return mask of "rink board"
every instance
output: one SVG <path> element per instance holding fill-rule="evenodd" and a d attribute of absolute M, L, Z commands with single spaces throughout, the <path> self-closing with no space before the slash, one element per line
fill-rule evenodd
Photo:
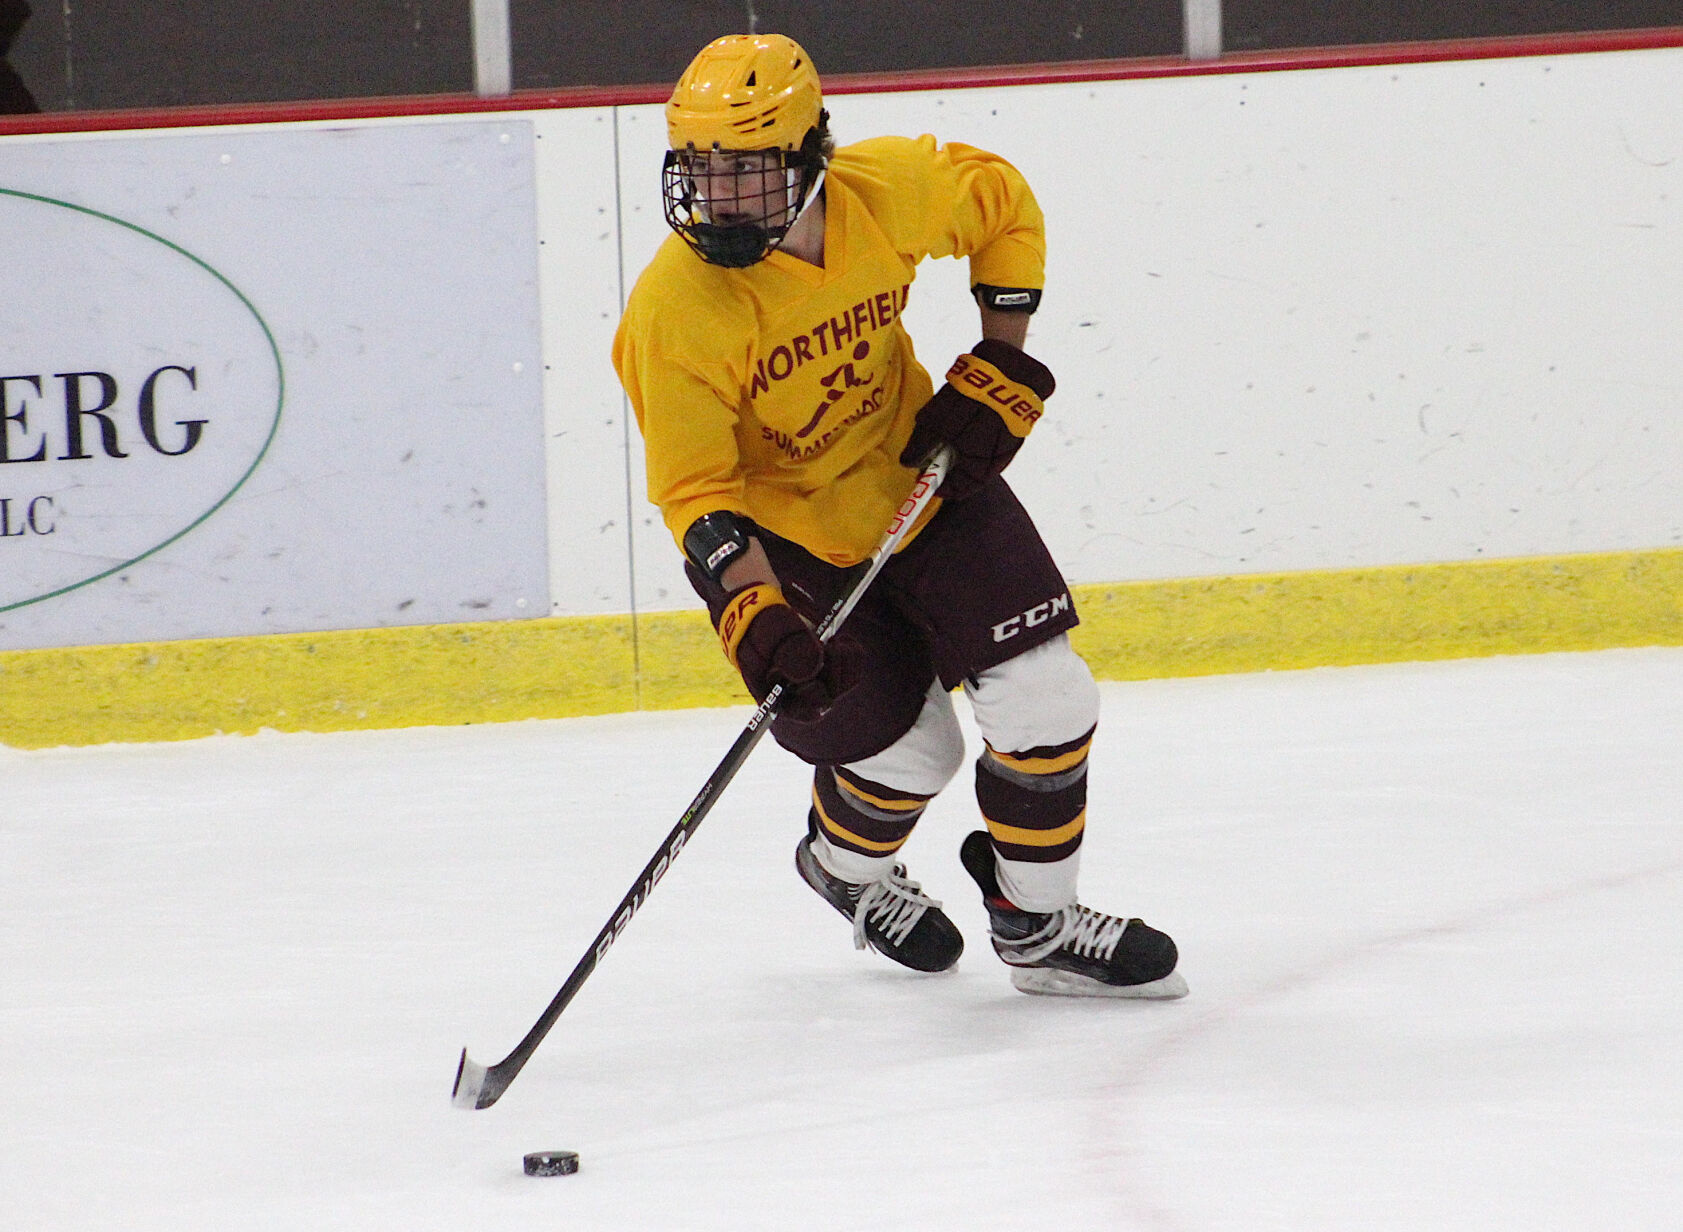
<path fill-rule="evenodd" d="M 0 655 L 0 743 L 27 748 L 282 730 L 340 730 L 556 718 L 628 710 L 740 704 L 748 701 L 701 612 L 669 612 L 338 632 L 16 652 Z M 1414 660 L 1683 644 L 1683 550 L 1081 586 L 1073 590 L 1083 621 L 1073 639 L 1100 679 L 1129 680 Z"/>

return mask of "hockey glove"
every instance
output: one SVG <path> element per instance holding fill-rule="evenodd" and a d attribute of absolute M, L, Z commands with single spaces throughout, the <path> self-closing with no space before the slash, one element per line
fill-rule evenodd
<path fill-rule="evenodd" d="M 756 701 L 763 701 L 775 685 L 784 688 L 777 707 L 778 714 L 801 724 L 819 719 L 859 678 L 854 656 L 841 645 L 821 643 L 805 620 L 788 604 L 777 586 L 763 583 L 744 588 L 731 596 L 719 621 L 719 633 L 727 656 L 736 667 Z"/>
<path fill-rule="evenodd" d="M 918 413 L 912 435 L 899 460 L 902 466 L 919 467 L 937 446 L 944 443 L 954 446 L 955 459 L 939 492 L 944 499 L 964 499 L 1006 468 L 1043 410 L 1043 401 L 1053 393 L 1056 381 L 1046 367 L 1009 343 L 986 339 L 954 362 L 943 385 Z"/>

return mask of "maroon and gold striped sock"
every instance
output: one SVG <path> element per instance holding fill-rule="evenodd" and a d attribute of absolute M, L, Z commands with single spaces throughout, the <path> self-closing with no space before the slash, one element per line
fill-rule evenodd
<path fill-rule="evenodd" d="M 891 859 L 907 839 L 931 796 L 899 790 L 858 776 L 843 767 L 819 766 L 814 772 L 813 805 L 820 832 L 834 850 L 874 859 Z"/>
<path fill-rule="evenodd" d="M 999 857 L 1005 860 L 1031 864 L 1050 864 L 1074 857 L 1081 844 L 1085 827 L 1088 755 L 1096 728 L 1067 743 L 1004 753 L 989 746 L 976 762 L 976 793 L 979 806 Z"/>

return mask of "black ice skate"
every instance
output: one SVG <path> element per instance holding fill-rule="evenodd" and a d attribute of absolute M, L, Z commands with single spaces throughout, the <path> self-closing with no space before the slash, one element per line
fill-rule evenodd
<path fill-rule="evenodd" d="M 1022 911 L 1004 897 L 997 882 L 994 850 L 987 832 L 971 833 L 961 846 L 961 861 L 983 892 L 996 953 L 1011 969 L 1012 984 L 1019 990 L 1030 994 L 1171 999 L 1186 995 L 1188 985 L 1175 969 L 1179 955 L 1172 938 L 1137 919 L 1119 919 L 1076 904 L 1049 914 Z"/>
<path fill-rule="evenodd" d="M 919 884 L 906 878 L 904 865 L 896 864 L 890 874 L 876 881 L 863 884 L 847 882 L 831 875 L 819 862 L 812 850 L 816 829 L 814 821 L 809 820 L 809 833 L 796 847 L 796 868 L 802 878 L 845 917 L 853 921 L 855 945 L 861 949 L 869 947 L 914 970 L 940 972 L 954 966 L 962 952 L 964 939 L 938 903 L 924 895 Z"/>

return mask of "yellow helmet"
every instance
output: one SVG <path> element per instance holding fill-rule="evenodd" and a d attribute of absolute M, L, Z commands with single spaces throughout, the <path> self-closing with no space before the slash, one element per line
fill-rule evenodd
<path fill-rule="evenodd" d="M 703 47 L 681 76 L 666 107 L 670 149 L 800 151 L 811 133 L 821 128 L 823 118 L 821 86 L 809 56 L 795 41 L 780 34 L 746 34 L 724 36 Z"/>
<path fill-rule="evenodd" d="M 695 57 L 680 79 L 666 107 L 670 143 L 661 172 L 665 220 L 705 262 L 733 268 L 752 266 L 780 244 L 822 186 L 826 158 L 827 116 L 822 107 L 820 82 L 808 56 L 795 41 L 780 35 L 733 35 L 714 40 Z"/>

